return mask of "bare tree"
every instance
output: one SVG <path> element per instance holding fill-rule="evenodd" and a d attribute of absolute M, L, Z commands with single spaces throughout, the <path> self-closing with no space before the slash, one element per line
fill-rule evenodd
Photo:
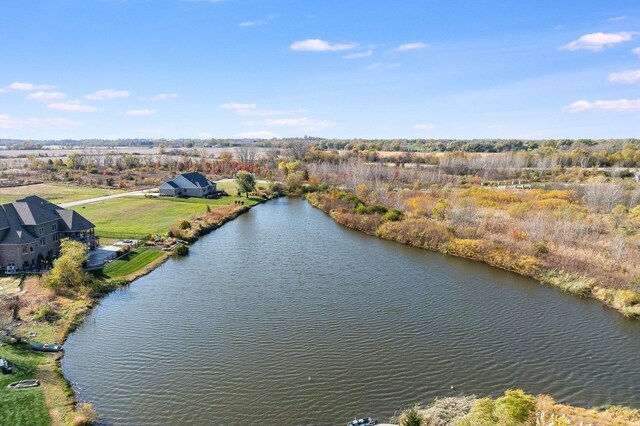
<path fill-rule="evenodd" d="M 257 147 L 249 145 L 244 144 L 235 148 L 236 157 L 239 159 L 240 163 L 244 165 L 253 163 L 256 159 L 257 155 Z"/>
<path fill-rule="evenodd" d="M 310 150 L 310 144 L 304 141 L 293 141 L 288 144 L 288 150 L 291 156 L 295 160 L 303 160 L 305 156 Z"/>

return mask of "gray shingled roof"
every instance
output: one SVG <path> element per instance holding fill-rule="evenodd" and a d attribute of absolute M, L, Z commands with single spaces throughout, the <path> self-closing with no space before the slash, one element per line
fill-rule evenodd
<path fill-rule="evenodd" d="M 210 185 L 211 184 L 209 180 L 203 175 L 197 172 L 194 172 L 190 173 L 182 174 L 182 176 L 191 182 L 195 185 L 202 187 L 205 187 Z"/>
<path fill-rule="evenodd" d="M 0 243 L 5 244 L 23 244 L 35 242 L 35 237 L 28 232 L 22 225 L 19 214 L 15 208 L 13 203 L 0 205 L 0 213 L 9 225 L 8 231 Z"/>
<path fill-rule="evenodd" d="M 172 181 L 166 181 L 165 183 L 169 185 L 174 188 L 179 188 L 179 186 L 175 183 Z"/>
<path fill-rule="evenodd" d="M 30 196 L 12 203 L 4 204 L 0 205 L 0 244 L 22 244 L 31 243 L 36 241 L 36 237 L 27 230 L 24 226 L 36 226 L 52 222 L 58 221 L 60 226 L 59 230 L 65 232 L 72 232 L 88 230 L 95 227 L 92 223 L 75 211 L 64 209 L 37 196 Z M 6 232 L 4 236 L 1 235 Z"/>
<path fill-rule="evenodd" d="M 62 208 L 58 208 L 57 212 L 67 229 L 63 227 L 62 231 L 81 231 L 90 229 L 95 227 L 91 222 L 78 213 L 72 210 L 67 210 Z"/>

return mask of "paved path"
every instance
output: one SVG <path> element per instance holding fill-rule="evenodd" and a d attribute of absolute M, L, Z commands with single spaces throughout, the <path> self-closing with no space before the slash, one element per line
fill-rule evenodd
<path fill-rule="evenodd" d="M 136 191 L 114 194 L 112 195 L 93 198 L 75 201 L 64 203 L 59 204 L 60 207 L 66 208 L 81 205 L 97 202 L 123 197 L 130 196 L 142 196 L 150 192 L 150 190 L 140 190 Z"/>

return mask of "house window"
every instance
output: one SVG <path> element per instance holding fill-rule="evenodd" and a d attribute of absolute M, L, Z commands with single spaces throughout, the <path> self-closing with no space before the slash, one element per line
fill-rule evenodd
<path fill-rule="evenodd" d="M 31 244 L 31 246 L 29 246 L 29 250 L 30 252 L 34 252 L 34 248 Z"/>
<path fill-rule="evenodd" d="M 39 227 L 37 233 L 38 231 L 38 235 L 43 235 L 45 231 L 44 232 L 44 227 Z"/>
<path fill-rule="evenodd" d="M 52 231 L 56 231 L 58 228 L 58 224 L 56 223 L 54 224 L 52 224 Z"/>
<path fill-rule="evenodd" d="M 22 254 L 27 254 L 28 252 L 28 248 L 27 246 L 23 246 L 22 249 Z"/>
<path fill-rule="evenodd" d="M 59 240 L 59 236 L 58 234 L 54 234 L 53 237 L 53 241 L 55 242 Z"/>
<path fill-rule="evenodd" d="M 42 246 L 46 245 L 46 239 L 44 238 L 43 237 L 40 241 L 40 243 Z"/>

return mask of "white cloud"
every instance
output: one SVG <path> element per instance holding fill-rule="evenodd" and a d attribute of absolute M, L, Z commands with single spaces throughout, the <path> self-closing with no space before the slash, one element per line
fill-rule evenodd
<path fill-rule="evenodd" d="M 235 111 L 244 111 L 249 110 L 256 109 L 256 104 L 242 103 L 237 103 L 231 102 L 233 103 L 226 103 L 219 106 L 221 109 L 225 109 Z"/>
<path fill-rule="evenodd" d="M 109 100 L 119 98 L 126 98 L 130 96 L 130 91 L 125 90 L 102 89 L 104 90 L 99 90 L 93 93 L 85 95 L 85 99 L 96 100 Z"/>
<path fill-rule="evenodd" d="M 207 132 L 201 132 L 197 134 L 197 137 L 201 139 L 212 139 L 213 137 L 213 135 Z"/>
<path fill-rule="evenodd" d="M 339 51 L 350 50 L 358 47 L 358 43 L 331 43 L 323 40 L 317 39 L 307 39 L 309 40 L 297 41 L 290 45 L 291 50 L 298 51 L 309 51 L 320 52 Z"/>
<path fill-rule="evenodd" d="M 65 111 L 70 112 L 96 112 L 100 110 L 95 107 L 88 105 L 81 104 L 77 101 L 69 101 L 65 102 L 52 103 L 48 104 L 48 108 L 52 109 Z"/>
<path fill-rule="evenodd" d="M 59 92 L 51 92 L 39 91 L 28 94 L 25 99 L 34 101 L 47 103 L 56 100 L 66 99 L 66 94 Z"/>
<path fill-rule="evenodd" d="M 628 84 L 632 84 L 640 81 L 640 70 L 628 70 L 624 71 L 615 73 L 611 73 L 608 78 L 609 82 Z"/>
<path fill-rule="evenodd" d="M 424 43 L 420 42 L 412 42 L 414 43 L 409 43 L 403 44 L 392 50 L 397 51 L 405 51 L 421 49 L 428 47 L 428 45 Z"/>
<path fill-rule="evenodd" d="M 48 90 L 52 90 L 56 88 L 56 86 L 50 85 L 40 85 L 28 83 L 19 82 L 15 82 L 4 88 L 8 91 L 37 91 L 41 90 L 44 91 Z"/>
<path fill-rule="evenodd" d="M 279 136 L 278 135 L 272 132 L 266 131 L 257 131 L 255 132 L 243 132 L 232 136 L 233 138 L 246 139 L 269 139 L 276 138 Z"/>
<path fill-rule="evenodd" d="M 24 118 L 26 119 L 12 117 L 8 115 L 0 115 L 0 129 L 14 130 L 15 129 L 68 129 L 80 126 L 82 124 L 78 122 L 62 118 Z"/>
<path fill-rule="evenodd" d="M 353 53 L 343 56 L 343 58 L 347 59 L 351 59 L 364 58 L 369 57 L 373 55 L 373 50 L 368 50 L 364 52 Z"/>
<path fill-rule="evenodd" d="M 623 111 L 629 111 L 640 110 L 640 99 L 634 99 L 630 100 L 626 99 L 621 99 L 619 100 L 597 100 L 592 102 L 584 100 L 579 100 L 571 104 L 565 108 L 566 111 L 571 112 L 600 111 L 610 111 L 614 112 Z"/>
<path fill-rule="evenodd" d="M 283 110 L 274 110 L 258 109 L 256 104 L 250 103 L 226 103 L 219 106 L 222 110 L 223 109 L 234 111 L 237 115 L 246 116 L 273 116 L 290 114 L 303 113 L 307 111 L 305 109 L 291 110 L 287 111 Z"/>
<path fill-rule="evenodd" d="M 580 38 L 560 47 L 559 50 L 569 50 L 573 51 L 581 49 L 595 51 L 602 51 L 605 47 L 609 47 L 616 44 L 632 40 L 637 33 L 633 32 L 606 33 L 598 32 L 581 36 Z"/>
<path fill-rule="evenodd" d="M 144 109 L 140 110 L 130 110 L 124 113 L 125 115 L 132 116 L 149 116 L 154 115 L 157 111 L 155 110 L 147 109 Z"/>
<path fill-rule="evenodd" d="M 262 122 L 266 125 L 270 127 L 299 127 L 312 130 L 316 130 L 335 126 L 337 124 L 333 121 L 312 119 L 305 117 L 299 118 L 293 118 L 271 119 L 266 119 Z"/>
<path fill-rule="evenodd" d="M 368 70 L 387 69 L 397 68 L 401 66 L 401 64 L 399 63 L 392 63 L 378 62 L 374 62 L 367 67 Z"/>
<path fill-rule="evenodd" d="M 629 17 L 626 16 L 616 16 L 618 17 L 613 17 L 608 19 L 607 21 L 610 22 L 616 22 L 620 21 L 625 20 Z"/>
<path fill-rule="evenodd" d="M 414 130 L 415 129 L 422 130 L 433 130 L 438 128 L 440 126 L 430 123 L 425 123 L 421 124 L 417 124 L 413 125 Z"/>
<path fill-rule="evenodd" d="M 168 99 L 177 98 L 179 97 L 179 95 L 175 93 L 161 93 L 148 98 L 139 98 L 146 101 L 163 101 Z"/>
<path fill-rule="evenodd" d="M 635 54 L 639 56 L 640 56 L 640 47 L 636 47 L 638 48 L 635 48 L 631 51 Z"/>
<path fill-rule="evenodd" d="M 249 27 L 266 25 L 276 19 L 276 15 L 272 14 L 271 14 L 266 17 L 261 19 L 260 19 L 252 21 L 244 21 L 239 24 L 242 27 Z"/>

